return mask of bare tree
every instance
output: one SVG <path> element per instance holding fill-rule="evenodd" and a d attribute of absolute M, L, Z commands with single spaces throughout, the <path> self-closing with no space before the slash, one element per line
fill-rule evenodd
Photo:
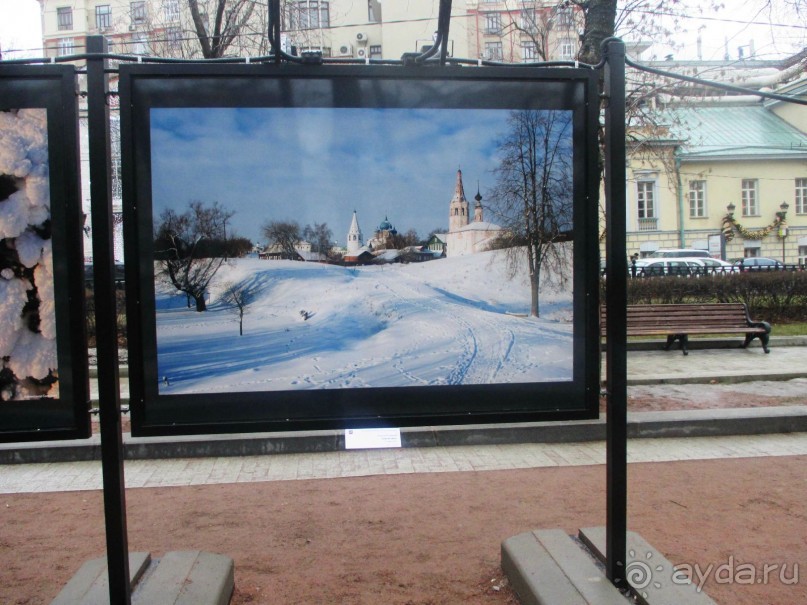
<path fill-rule="evenodd" d="M 271 245 L 279 246 L 284 256 L 291 258 L 297 258 L 297 253 L 296 249 L 301 239 L 301 230 L 299 224 L 293 221 L 271 221 L 262 226 L 263 235 Z"/>
<path fill-rule="evenodd" d="M 490 207 L 509 231 L 507 254 L 511 270 L 526 261 L 530 280 L 531 301 L 530 315 L 540 317 L 539 294 L 542 270 L 550 265 L 563 280 L 568 270 L 568 257 L 556 244 L 570 238 L 572 226 L 572 197 L 573 183 L 572 160 L 572 125 L 570 112 L 527 110 L 511 112 L 508 121 L 508 131 L 499 142 L 500 162 L 495 170 L 497 181 L 489 196 Z"/>
<path fill-rule="evenodd" d="M 312 243 L 312 251 L 322 254 L 327 256 L 330 252 L 332 245 L 333 232 L 325 223 L 316 223 L 312 226 L 307 224 L 303 231 L 303 237 Z"/>
<path fill-rule="evenodd" d="M 221 249 L 223 238 L 222 228 L 226 220 L 234 215 L 217 203 L 207 206 L 198 201 L 193 201 L 182 215 L 171 209 L 165 209 L 160 216 L 160 221 L 155 230 L 154 256 L 158 266 L 157 277 L 194 300 L 198 312 L 206 311 L 206 303 L 204 297 L 211 280 L 224 262 L 224 258 L 215 255 L 215 249 Z"/>
<path fill-rule="evenodd" d="M 247 311 L 249 306 L 255 299 L 257 295 L 257 291 L 252 284 L 245 281 L 237 283 L 226 283 L 220 298 L 221 302 L 236 313 L 239 318 L 239 335 L 243 335 L 243 318 Z"/>

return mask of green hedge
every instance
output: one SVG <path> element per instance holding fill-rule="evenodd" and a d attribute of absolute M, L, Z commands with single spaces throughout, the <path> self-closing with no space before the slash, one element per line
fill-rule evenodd
<path fill-rule="evenodd" d="M 751 318 L 776 323 L 807 322 L 807 271 L 777 271 L 693 277 L 676 277 L 672 276 L 629 279 L 627 291 L 628 304 L 664 304 L 690 302 L 698 303 L 739 302 L 746 303 Z M 604 279 L 601 283 L 601 295 L 604 295 Z"/>

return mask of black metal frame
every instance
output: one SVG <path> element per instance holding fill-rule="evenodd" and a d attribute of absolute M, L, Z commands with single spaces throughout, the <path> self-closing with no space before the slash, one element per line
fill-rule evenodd
<path fill-rule="evenodd" d="M 480 423 L 592 418 L 598 415 L 599 374 L 597 284 L 598 271 L 597 220 L 597 72 L 590 69 L 487 68 L 483 71 L 434 67 L 247 65 L 120 65 L 121 122 L 130 379 L 130 399 L 133 434 L 140 436 L 361 427 Z M 151 200 L 150 109 L 168 107 L 420 107 L 572 110 L 574 127 L 574 379 L 563 382 L 442 387 L 381 388 L 190 395 L 159 395 L 157 374 Z"/>
<path fill-rule="evenodd" d="M 90 436 L 89 387 L 82 239 L 83 220 L 79 184 L 78 114 L 75 67 L 64 65 L 29 66 L 0 64 L 0 110 L 31 108 L 46 108 L 49 155 L 50 201 L 59 383 L 59 398 L 3 402 L 0 406 L 0 442 L 12 442 L 86 438 Z"/>

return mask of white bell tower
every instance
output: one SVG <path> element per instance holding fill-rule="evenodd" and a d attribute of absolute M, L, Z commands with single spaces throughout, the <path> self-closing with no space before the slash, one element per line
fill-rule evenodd
<path fill-rule="evenodd" d="M 347 252 L 352 253 L 357 252 L 363 245 L 362 234 L 358 223 L 356 210 L 354 210 L 350 227 L 347 236 Z"/>

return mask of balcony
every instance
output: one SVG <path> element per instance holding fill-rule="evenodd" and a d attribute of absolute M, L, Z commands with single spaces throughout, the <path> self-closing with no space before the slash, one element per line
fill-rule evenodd
<path fill-rule="evenodd" d="M 639 231 L 654 231 L 658 229 L 658 218 L 639 218 L 638 223 Z"/>

